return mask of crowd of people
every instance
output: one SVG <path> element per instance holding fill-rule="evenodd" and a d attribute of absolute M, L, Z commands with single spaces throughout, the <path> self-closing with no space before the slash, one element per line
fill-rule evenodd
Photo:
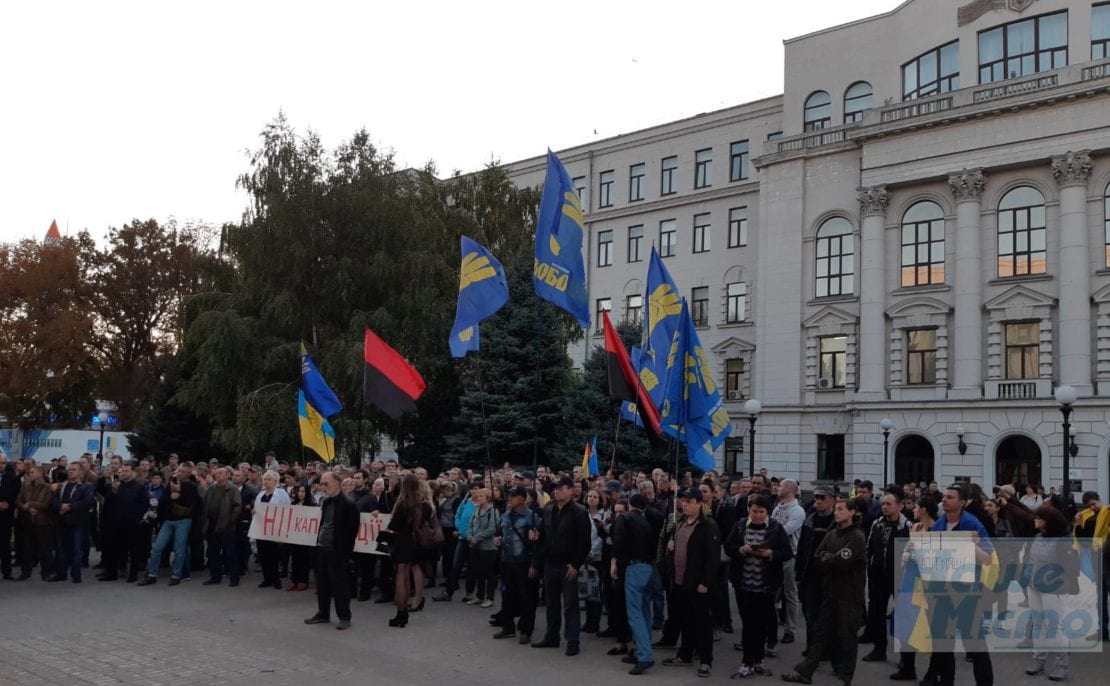
<path fill-rule="evenodd" d="M 890 643 L 889 601 L 895 593 L 896 541 L 915 531 L 972 531 L 980 551 L 992 551 L 992 540 L 1007 537 L 1044 539 L 1093 536 L 1102 504 L 1097 493 L 1084 493 L 1079 508 L 1054 493 L 1003 485 L 987 495 L 978 484 L 888 484 L 877 492 L 870 481 L 857 481 L 845 490 L 818 484 L 803 505 L 799 483 L 760 472 L 741 479 L 715 473 L 671 475 L 664 471 L 589 476 L 578 467 L 566 472 L 516 470 L 510 465 L 477 473 L 454 468 L 432 477 L 424 468 L 403 469 L 394 461 L 370 461 L 358 467 L 281 461 L 271 452 L 258 465 L 182 461 L 170 454 L 164 463 L 83 457 L 40 464 L 30 459 L 11 464 L 0 455 L 0 573 L 17 582 L 39 573 L 44 581 L 81 583 L 93 549 L 100 551 L 97 580 L 153 585 L 167 567 L 171 587 L 207 570 L 205 584 L 238 586 L 252 564 L 261 575 L 258 588 L 304 592 L 315 577 L 317 610 L 305 624 L 330 624 L 333 605 L 339 630 L 351 627 L 351 601 L 395 604 L 390 626 L 402 628 L 431 602 L 461 602 L 489 609 L 493 638 L 578 655 L 584 633 L 614 641 L 607 654 L 620 657 L 635 676 L 656 665 L 656 649 L 675 649 L 660 665 L 693 668 L 699 678 L 712 675 L 716 642 L 740 629 L 733 646 L 742 656 L 733 678 L 766 675 L 779 645 L 805 640 L 804 659 L 780 677 L 788 682 L 809 684 L 822 661 L 829 661 L 839 681 L 852 682 L 859 644 L 872 644 L 863 661 L 886 662 Z M 264 503 L 321 507 L 315 547 L 248 539 L 254 509 Z M 390 513 L 389 525 L 378 537 L 379 554 L 353 553 L 360 513 Z M 1035 646 L 1027 673 L 1067 678 L 1067 655 Z M 956 683 L 954 654 L 935 650 L 920 683 L 947 686 Z M 918 655 L 903 642 L 891 680 L 917 681 Z M 989 653 L 968 652 L 976 684 L 994 683 Z M 1007 593 L 1002 592 L 992 622 L 1007 620 Z M 1101 589 L 1101 640 L 1107 640 L 1106 590 Z M 1034 544 L 1028 560 L 1051 554 Z M 545 607 L 545 624 L 535 626 L 538 606 Z M 1050 602 L 1030 591 L 1029 603 Z"/>

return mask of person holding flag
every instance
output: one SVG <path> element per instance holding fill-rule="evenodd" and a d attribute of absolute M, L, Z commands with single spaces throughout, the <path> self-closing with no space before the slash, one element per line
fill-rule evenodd
<path fill-rule="evenodd" d="M 488 250 L 468 237 L 461 236 L 462 258 L 456 316 L 449 343 L 452 356 L 456 358 L 464 357 L 469 351 L 479 351 L 479 323 L 498 311 L 509 300 L 509 290 L 502 265 Z"/>
<path fill-rule="evenodd" d="M 302 445 L 314 451 L 325 461 L 330 463 L 335 458 L 335 431 L 326 419 L 342 410 L 342 405 L 325 381 L 302 343 L 300 348 L 302 381 L 298 396 L 298 416 Z"/>
<path fill-rule="evenodd" d="M 536 294 L 571 314 L 583 328 L 590 328 L 590 314 L 582 252 L 583 240 L 583 209 L 571 177 L 557 156 L 548 149 L 546 172 L 536 231 L 534 271 L 533 275 Z"/>

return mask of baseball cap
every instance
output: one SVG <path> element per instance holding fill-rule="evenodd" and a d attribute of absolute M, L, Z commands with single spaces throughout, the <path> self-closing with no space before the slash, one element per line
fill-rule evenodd
<path fill-rule="evenodd" d="M 692 500 L 700 503 L 702 500 L 702 495 L 700 489 L 696 488 L 688 488 L 680 491 L 678 495 L 680 499 Z"/>
<path fill-rule="evenodd" d="M 820 485 L 814 488 L 814 496 L 829 497 L 834 497 L 835 493 L 831 487 L 826 485 Z"/>
<path fill-rule="evenodd" d="M 509 497 L 522 497 L 526 498 L 529 490 L 522 486 L 516 486 L 509 490 Z"/>
<path fill-rule="evenodd" d="M 617 480 L 608 480 L 605 485 L 605 492 L 618 492 L 622 490 L 621 482 Z"/>

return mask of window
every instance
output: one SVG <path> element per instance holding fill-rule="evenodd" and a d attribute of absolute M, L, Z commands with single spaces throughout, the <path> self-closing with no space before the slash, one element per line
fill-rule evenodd
<path fill-rule="evenodd" d="M 979 55 L 979 82 L 985 84 L 1067 66 L 1067 44 L 1068 38 L 1067 11 L 1030 18 L 997 27 L 978 33 Z"/>
<path fill-rule="evenodd" d="M 746 180 L 749 176 L 749 169 L 750 159 L 749 142 L 745 140 L 730 143 L 730 181 Z"/>
<path fill-rule="evenodd" d="M 816 91 L 807 98 L 804 108 L 804 131 L 813 131 L 823 129 L 829 126 L 831 122 L 831 99 L 828 93 L 824 91 Z"/>
<path fill-rule="evenodd" d="M 960 88 L 959 71 L 959 44 L 957 40 L 925 53 L 902 66 L 902 79 L 903 99 L 908 100 L 956 90 Z"/>
<path fill-rule="evenodd" d="M 604 267 L 612 265 L 613 231 L 611 230 L 598 231 L 598 244 L 597 267 Z"/>
<path fill-rule="evenodd" d="M 694 187 L 695 189 L 708 187 L 712 185 L 711 162 L 712 164 L 712 149 L 702 149 L 695 152 L 695 174 Z"/>
<path fill-rule="evenodd" d="M 936 360 L 937 350 L 935 329 L 907 330 L 907 373 L 906 378 L 908 384 L 936 384 Z"/>
<path fill-rule="evenodd" d="M 1110 185 L 1108 185 L 1104 194 L 1104 228 L 1105 254 L 1106 266 L 1110 268 Z"/>
<path fill-rule="evenodd" d="M 727 399 L 734 400 L 742 398 L 742 383 L 744 368 L 743 360 L 739 358 L 732 358 L 725 361 L 726 367 L 726 385 Z"/>
<path fill-rule="evenodd" d="M 1110 57 L 1110 3 L 1093 6 L 1092 11 L 1092 27 L 1091 60 L 1098 60 Z"/>
<path fill-rule="evenodd" d="M 596 300 L 596 331 L 600 332 L 604 329 L 603 320 L 603 312 L 611 312 L 611 298 L 600 298 Z"/>
<path fill-rule="evenodd" d="M 1016 188 L 1008 192 L 999 204 L 998 219 L 998 274 L 999 278 L 1047 273 L 1047 263 L 1045 207 L 1043 195 L 1034 188 L 1026 186 Z"/>
<path fill-rule="evenodd" d="M 1025 323 L 1013 323 L 1005 325 L 1006 371 L 1006 379 L 1034 379 L 1039 377 L 1039 322 L 1029 322 Z"/>
<path fill-rule="evenodd" d="M 768 142 L 781 140 L 783 137 L 783 131 L 772 132 L 772 133 L 768 134 L 766 139 Z"/>
<path fill-rule="evenodd" d="M 829 380 L 833 388 L 843 388 L 846 383 L 846 364 L 847 336 L 828 336 L 819 339 L 820 370 L 820 378 Z"/>
<path fill-rule="evenodd" d="M 901 287 L 908 287 L 933 284 L 942 284 L 944 280 L 944 223 L 943 212 L 937 204 L 924 200 L 913 205 L 904 215 L 901 228 Z"/>
<path fill-rule="evenodd" d="M 708 322 L 709 296 L 709 291 L 708 287 L 697 287 L 692 289 L 691 300 L 691 317 L 695 326 L 706 326 Z"/>
<path fill-rule="evenodd" d="M 660 234 L 659 239 L 659 251 L 660 257 L 669 257 L 675 254 L 677 227 L 676 220 L 671 219 L 661 221 L 659 230 Z"/>
<path fill-rule="evenodd" d="M 845 438 L 843 434 L 822 434 L 817 436 L 817 479 L 828 481 L 843 481 L 845 477 L 844 467 L 845 463 Z"/>
<path fill-rule="evenodd" d="M 730 436 L 724 441 L 725 469 L 736 478 L 740 477 L 744 474 L 743 469 L 744 442 L 742 436 L 736 437 Z"/>
<path fill-rule="evenodd" d="M 860 81 L 850 86 L 845 93 L 844 100 L 844 124 L 862 121 L 864 112 L 872 106 L 873 89 L 869 83 Z"/>
<path fill-rule="evenodd" d="M 578 177 L 571 180 L 583 209 L 586 205 L 586 177 Z"/>
<path fill-rule="evenodd" d="M 627 296 L 626 300 L 625 315 L 625 320 L 630 323 L 638 325 L 642 323 L 643 295 L 638 294 Z"/>
<path fill-rule="evenodd" d="M 746 283 L 742 282 L 736 282 L 727 284 L 726 291 L 727 302 L 726 305 L 726 323 L 730 324 L 744 322 L 746 319 L 746 304 L 747 292 Z"/>
<path fill-rule="evenodd" d="M 693 223 L 693 253 L 709 252 L 711 244 L 710 240 L 711 232 L 710 213 L 694 214 Z"/>
<path fill-rule="evenodd" d="M 645 186 L 644 182 L 646 173 L 646 165 L 642 163 L 631 165 L 629 169 L 630 176 L 629 185 L 629 202 L 643 200 L 645 196 Z"/>
<path fill-rule="evenodd" d="M 641 246 L 644 233 L 643 225 L 637 225 L 628 227 L 628 244 L 627 259 L 629 263 L 642 261 Z"/>
<path fill-rule="evenodd" d="M 854 243 L 851 224 L 845 219 L 840 217 L 834 217 L 825 221 L 819 229 L 816 238 L 816 297 L 850 295 L 854 293 Z"/>
<path fill-rule="evenodd" d="M 676 156 L 663 158 L 661 162 L 661 195 L 668 195 L 677 192 L 676 179 L 678 160 Z"/>
<path fill-rule="evenodd" d="M 739 207 L 729 209 L 728 238 L 728 248 L 746 246 L 748 241 L 748 221 L 746 217 L 746 207 Z M 1110 241 L 1110 234 L 1108 234 L 1108 241 Z"/>
<path fill-rule="evenodd" d="M 613 203 L 612 191 L 614 183 L 615 173 L 613 170 L 600 172 L 599 199 L 599 208 L 612 207 Z"/>

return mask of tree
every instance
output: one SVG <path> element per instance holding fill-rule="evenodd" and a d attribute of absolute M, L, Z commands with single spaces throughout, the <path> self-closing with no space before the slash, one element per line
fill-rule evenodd
<path fill-rule="evenodd" d="M 13 245 L 0 245 L 0 393 L 1 411 L 23 428 L 54 426 L 81 426 L 95 412 L 94 391 L 99 370 L 92 345 L 96 333 L 94 325 L 97 300 L 87 276 L 96 263 L 95 246 L 86 232 L 77 236 L 40 244 L 36 241 L 26 240 Z"/>
<path fill-rule="evenodd" d="M 119 229 L 110 228 L 107 248 L 98 254 L 92 280 L 98 305 L 97 332 L 93 342 L 101 372 L 96 390 L 100 398 L 115 402 L 122 426 L 132 426 L 152 393 L 176 344 L 176 320 L 183 297 L 198 292 L 199 279 L 198 264 L 204 251 L 202 227 L 180 227 L 172 220 L 163 226 L 153 219 L 143 221 L 135 220 Z"/>

